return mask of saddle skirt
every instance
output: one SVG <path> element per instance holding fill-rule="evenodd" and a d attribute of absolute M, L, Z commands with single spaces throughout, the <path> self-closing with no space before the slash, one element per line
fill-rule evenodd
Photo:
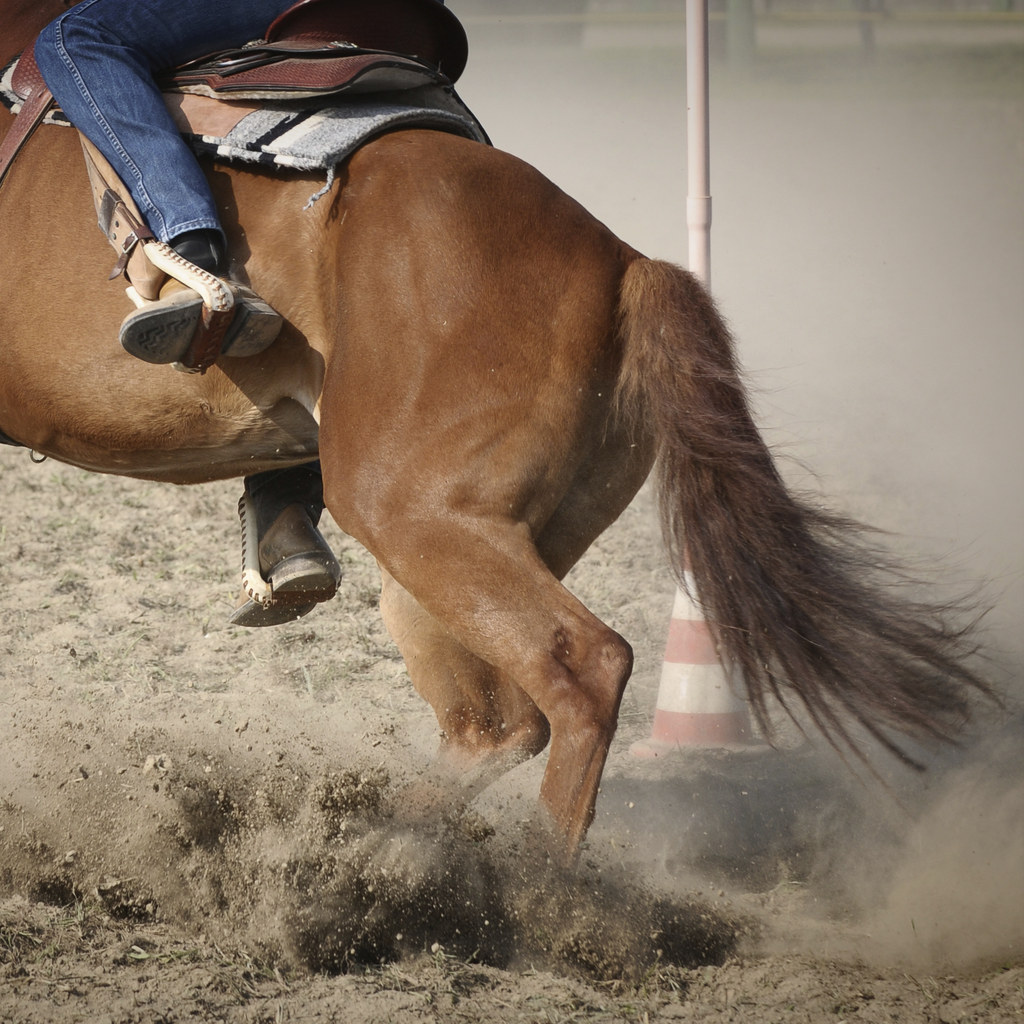
<path fill-rule="evenodd" d="M 448 82 L 426 78 L 419 71 L 374 55 L 368 65 L 360 54 L 357 63 L 344 69 L 356 71 L 343 87 L 321 93 L 277 91 L 269 95 L 237 87 L 230 93 L 208 93 L 204 84 L 198 91 L 167 91 L 164 98 L 183 135 L 197 154 L 219 161 L 250 163 L 296 170 L 330 172 L 361 145 L 387 132 L 412 128 L 446 131 L 488 145 L 487 133 Z"/>

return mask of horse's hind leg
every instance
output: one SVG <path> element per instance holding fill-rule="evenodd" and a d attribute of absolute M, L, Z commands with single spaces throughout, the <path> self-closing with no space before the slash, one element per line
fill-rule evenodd
<path fill-rule="evenodd" d="M 551 748 L 541 788 L 541 802 L 549 810 L 570 851 L 575 850 L 592 820 L 598 785 L 616 725 L 620 700 L 632 667 L 632 652 L 628 644 L 563 588 L 540 559 L 525 527 L 506 521 L 449 519 L 424 521 L 404 518 L 386 525 L 388 568 L 420 605 L 436 619 L 440 628 L 422 626 L 399 642 L 411 651 L 415 662 L 443 650 L 442 668 L 436 671 L 415 670 L 440 720 L 463 727 L 457 734 L 468 744 L 466 724 L 500 729 L 495 718 L 480 717 L 482 709 L 515 708 L 515 729 L 539 728 L 539 719 L 516 694 L 517 687 L 536 707 L 550 728 Z M 461 687 L 452 687 L 450 673 L 471 668 L 476 702 L 468 702 Z M 436 645 L 445 632 L 474 658 L 459 656 L 451 644 Z M 459 713 L 451 716 L 446 701 L 456 693 Z M 380 554 L 384 546 L 371 537 L 369 546 Z M 520 735 L 517 755 L 529 752 Z M 540 743 L 541 733 L 534 730 L 530 743 Z"/>
<path fill-rule="evenodd" d="M 434 709 L 442 733 L 438 772 L 449 790 L 457 787 L 461 799 L 467 802 L 503 773 L 544 749 L 549 739 L 548 723 L 535 704 L 516 683 L 467 650 L 388 573 L 382 570 L 381 612 L 384 622 L 401 653 L 415 689 Z"/>

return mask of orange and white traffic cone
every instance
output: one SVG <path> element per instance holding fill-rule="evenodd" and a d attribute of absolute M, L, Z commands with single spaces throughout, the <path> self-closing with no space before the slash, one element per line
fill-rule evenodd
<path fill-rule="evenodd" d="M 704 614 L 694 596 L 696 592 L 692 576 L 687 572 L 686 581 L 690 593 L 681 588 L 677 589 L 665 652 L 651 736 L 632 745 L 630 751 L 635 757 L 654 758 L 685 747 L 736 747 L 751 744 L 751 732 L 747 707 L 722 664 Z"/>

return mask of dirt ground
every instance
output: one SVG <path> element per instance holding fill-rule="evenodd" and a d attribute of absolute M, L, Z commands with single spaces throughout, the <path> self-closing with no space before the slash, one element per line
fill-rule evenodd
<path fill-rule="evenodd" d="M 877 758 L 875 778 L 784 727 L 776 748 L 681 753 L 649 762 L 632 757 L 629 744 L 649 735 L 673 591 L 647 489 L 572 574 L 571 589 L 634 645 L 638 660 L 580 870 L 568 876 L 534 854 L 528 826 L 544 760 L 520 767 L 453 821 L 407 822 L 402 790 L 428 770 L 437 739 L 433 716 L 415 695 L 377 613 L 378 577 L 371 557 L 328 522 L 325 529 L 346 570 L 339 597 L 296 624 L 255 632 L 226 625 L 238 582 L 237 482 L 187 489 L 89 475 L 12 449 L 0 451 L 0 1020 L 14 1024 L 498 1021 L 1004 1022 L 1024 1020 L 1024 783 L 1022 779 L 1022 410 L 1024 84 L 1019 50 L 923 56 L 909 79 L 883 49 L 871 71 L 845 50 L 829 58 L 767 54 L 755 78 L 719 73 L 720 177 L 727 206 L 716 242 L 715 289 L 737 330 L 770 437 L 811 467 L 841 505 L 903 535 L 892 545 L 912 557 L 953 556 L 942 585 L 989 580 L 994 607 L 985 639 L 991 675 L 1010 698 L 1006 712 L 983 710 L 959 751 L 938 753 L 922 777 Z M 483 50 L 462 92 L 502 145 L 530 158 L 637 246 L 684 261 L 679 214 L 678 187 L 681 143 L 637 128 L 639 98 L 679 114 L 679 53 L 654 49 L 619 60 L 610 101 L 597 103 L 607 68 L 584 50 L 535 54 L 531 91 L 510 105 L 521 64 L 501 48 Z M 861 204 L 890 206 L 882 252 Z M 611 155 L 590 149 L 601 132 L 626 133 Z M 542 126 L 523 117 L 530 96 L 547 96 Z M 786 470 L 803 486 L 808 476 L 794 461 Z"/>

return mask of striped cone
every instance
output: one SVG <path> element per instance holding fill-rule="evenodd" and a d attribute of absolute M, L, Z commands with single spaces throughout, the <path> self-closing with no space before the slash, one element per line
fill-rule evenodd
<path fill-rule="evenodd" d="M 696 593 L 692 576 L 687 572 L 686 583 L 690 593 L 681 588 L 677 589 L 664 659 L 651 736 L 632 745 L 630 751 L 635 757 L 654 758 L 684 747 L 721 747 L 744 746 L 752 741 L 746 704 L 737 694 L 720 660 L 706 620 L 699 605 L 691 595 Z"/>

